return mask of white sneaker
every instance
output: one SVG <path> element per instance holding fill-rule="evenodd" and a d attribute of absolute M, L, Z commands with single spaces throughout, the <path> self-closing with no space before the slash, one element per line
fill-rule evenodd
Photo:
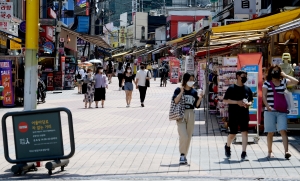
<path fill-rule="evenodd" d="M 125 106 L 128 108 L 129 108 L 129 105 Z"/>
<path fill-rule="evenodd" d="M 119 90 L 120 91 L 123 89 L 120 87 Z"/>

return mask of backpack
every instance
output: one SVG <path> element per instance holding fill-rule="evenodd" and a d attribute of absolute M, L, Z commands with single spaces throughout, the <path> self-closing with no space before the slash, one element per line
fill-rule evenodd
<path fill-rule="evenodd" d="M 78 79 L 82 79 L 82 77 L 80 73 L 79 72 L 78 70 L 77 73 L 76 78 Z"/>

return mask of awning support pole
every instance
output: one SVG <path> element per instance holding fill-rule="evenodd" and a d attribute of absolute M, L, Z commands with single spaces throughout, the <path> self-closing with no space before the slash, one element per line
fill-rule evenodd
<path fill-rule="evenodd" d="M 206 77 L 205 75 L 206 81 L 206 85 L 205 94 L 206 100 L 205 98 L 207 108 L 205 112 L 206 132 L 207 136 L 208 135 L 208 131 L 209 115 L 209 68 L 210 52 L 210 41 L 211 31 L 208 31 L 207 34 L 207 40 L 208 38 L 207 42 L 208 42 L 207 48 L 206 65 Z"/>

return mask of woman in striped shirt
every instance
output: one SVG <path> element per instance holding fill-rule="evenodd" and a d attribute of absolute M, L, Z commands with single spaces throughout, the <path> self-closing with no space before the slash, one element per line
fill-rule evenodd
<path fill-rule="evenodd" d="M 270 158 L 274 157 L 272 151 L 272 145 L 274 132 L 279 131 L 281 134 L 284 147 L 285 151 L 285 158 L 288 159 L 292 155 L 288 152 L 288 148 L 287 125 L 287 112 L 280 112 L 274 109 L 274 94 L 273 90 L 272 85 L 274 85 L 275 91 L 279 94 L 283 94 L 287 86 L 292 85 L 297 85 L 299 81 L 295 78 L 287 75 L 282 71 L 280 67 L 276 65 L 277 66 L 271 66 L 268 71 L 268 76 L 267 74 L 266 80 L 263 85 L 263 101 L 266 107 L 264 114 L 264 129 L 268 134 L 267 138 L 268 150 L 268 157 Z M 277 129 L 276 127 L 277 124 Z"/>

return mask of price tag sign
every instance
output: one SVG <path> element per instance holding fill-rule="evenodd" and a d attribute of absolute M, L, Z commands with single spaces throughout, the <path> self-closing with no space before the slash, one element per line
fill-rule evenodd
<path fill-rule="evenodd" d="M 13 16 L 13 2 L 0 2 L 0 20 L 8 20 L 12 18 Z"/>

